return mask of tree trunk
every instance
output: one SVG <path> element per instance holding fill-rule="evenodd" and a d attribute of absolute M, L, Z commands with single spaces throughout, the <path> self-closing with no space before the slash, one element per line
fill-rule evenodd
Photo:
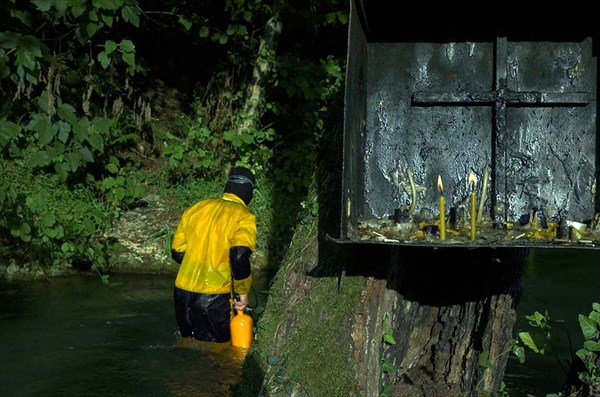
<path fill-rule="evenodd" d="M 456 248 L 433 249 L 429 248 L 391 248 L 387 279 L 368 283 L 356 313 L 353 331 L 355 358 L 361 367 L 356 372 L 365 395 L 376 395 L 383 385 L 387 384 L 396 396 L 473 396 L 485 393 L 498 392 L 509 354 L 509 346 L 516 317 L 516 307 L 522 292 L 522 270 L 528 253 L 526 249 L 493 249 L 483 248 L 471 250 Z M 377 359 L 386 320 L 396 343 L 384 345 L 383 355 L 392 361 L 396 370 L 382 375 L 381 361 Z M 485 353 L 489 358 L 490 365 L 479 365 L 487 363 Z M 364 321 L 367 314 L 370 321 Z"/>
<path fill-rule="evenodd" d="M 257 58 L 254 67 L 252 77 L 252 81 L 247 90 L 246 100 L 243 111 L 242 123 L 239 125 L 238 134 L 245 131 L 256 127 L 256 121 L 260 118 L 264 101 L 264 92 L 267 77 L 272 68 L 272 57 L 275 52 L 282 29 L 281 13 L 282 9 L 282 5 L 278 0 L 273 7 L 273 16 L 267 21 L 264 34 L 260 42 Z"/>

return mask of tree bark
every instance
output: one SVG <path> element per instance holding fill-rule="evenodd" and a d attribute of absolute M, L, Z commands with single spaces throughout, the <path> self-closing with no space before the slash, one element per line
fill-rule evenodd
<path fill-rule="evenodd" d="M 498 392 L 509 354 L 509 346 L 516 317 L 516 307 L 522 293 L 522 270 L 528 254 L 527 249 L 496 249 L 482 248 L 471 250 L 456 248 L 395 248 L 390 251 L 387 279 L 369 282 L 356 312 L 353 333 L 355 359 L 359 364 L 357 376 L 365 395 L 376 395 L 386 382 L 391 387 L 395 396 L 479 396 L 483 393 Z M 396 343 L 391 345 L 382 344 L 383 322 L 387 318 Z M 396 371 L 382 375 L 381 354 L 377 349 L 386 346 L 382 354 L 393 362 Z M 491 366 L 487 368 L 479 364 L 482 354 L 488 354 Z"/>
<path fill-rule="evenodd" d="M 272 57 L 275 52 L 282 29 L 282 21 L 281 19 L 282 5 L 278 0 L 273 7 L 273 16 L 267 21 L 264 34 L 260 41 L 258 55 L 253 69 L 252 80 L 247 90 L 246 101 L 244 106 L 242 122 L 239 126 L 238 133 L 241 133 L 255 127 L 257 121 L 261 115 L 264 102 L 264 94 L 267 77 L 272 68 Z"/>

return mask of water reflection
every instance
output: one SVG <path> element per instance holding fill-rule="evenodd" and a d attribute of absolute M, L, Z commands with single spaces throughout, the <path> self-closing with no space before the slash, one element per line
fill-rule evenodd
<path fill-rule="evenodd" d="M 517 308 L 518 319 L 513 333 L 515 337 L 519 331 L 528 331 L 532 330 L 524 316 L 538 311 L 543 314 L 547 311 L 552 320 L 562 320 L 563 322 L 553 325 L 558 337 L 556 347 L 560 361 L 553 357 L 541 356 L 526 349 L 526 363 L 522 366 L 515 357 L 511 355 L 506 372 L 505 380 L 511 392 L 511 397 L 540 396 L 561 391 L 566 378 L 561 365 L 568 369 L 567 363 L 572 359 L 571 355 L 584 344 L 578 320 L 578 313 L 587 314 L 592 310 L 592 302 L 600 300 L 600 251 L 579 249 L 532 249 L 525 268 L 522 299 Z"/>
<path fill-rule="evenodd" d="M 230 387 L 238 381 L 245 352 L 227 344 L 217 344 L 179 339 L 172 307 L 172 276 L 113 275 L 107 287 L 96 277 L 84 277 L 68 278 L 4 286 L 0 292 L 0 396 L 175 396 L 179 397 L 202 396 L 228 396 Z"/>

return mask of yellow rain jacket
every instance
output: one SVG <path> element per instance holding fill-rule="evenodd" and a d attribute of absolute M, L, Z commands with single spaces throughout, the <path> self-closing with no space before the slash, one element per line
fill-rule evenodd
<path fill-rule="evenodd" d="M 219 198 L 203 200 L 185 210 L 172 241 L 172 248 L 177 251 L 185 253 L 175 283 L 176 287 L 193 292 L 209 294 L 223 294 L 231 292 L 232 275 L 229 256 L 230 248 L 238 246 L 248 247 L 254 252 L 256 245 L 256 218 L 247 207 L 242 199 L 232 193 L 225 193 Z M 252 284 L 252 275 L 242 280 L 234 280 L 234 290 L 240 294 L 248 294 Z"/>

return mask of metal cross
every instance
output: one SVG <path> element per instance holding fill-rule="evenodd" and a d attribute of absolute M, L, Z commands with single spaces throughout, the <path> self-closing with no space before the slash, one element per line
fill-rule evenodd
<path fill-rule="evenodd" d="M 486 105 L 493 106 L 493 116 L 492 136 L 495 143 L 492 149 L 492 161 L 493 175 L 498 176 L 492 179 L 491 191 L 492 204 L 493 208 L 498 197 L 507 197 L 508 179 L 503 175 L 508 166 L 507 121 L 507 106 L 534 107 L 571 106 L 586 106 L 590 101 L 590 92 L 537 92 L 511 91 L 507 86 L 508 43 L 506 37 L 498 37 L 495 43 L 495 60 L 494 64 L 495 78 L 493 90 L 477 92 L 453 92 L 419 91 L 413 93 L 412 104 L 418 106 L 477 106 Z M 503 217 L 505 221 L 508 216 L 508 208 L 505 207 Z M 499 221 L 503 219 L 495 219 Z"/>

